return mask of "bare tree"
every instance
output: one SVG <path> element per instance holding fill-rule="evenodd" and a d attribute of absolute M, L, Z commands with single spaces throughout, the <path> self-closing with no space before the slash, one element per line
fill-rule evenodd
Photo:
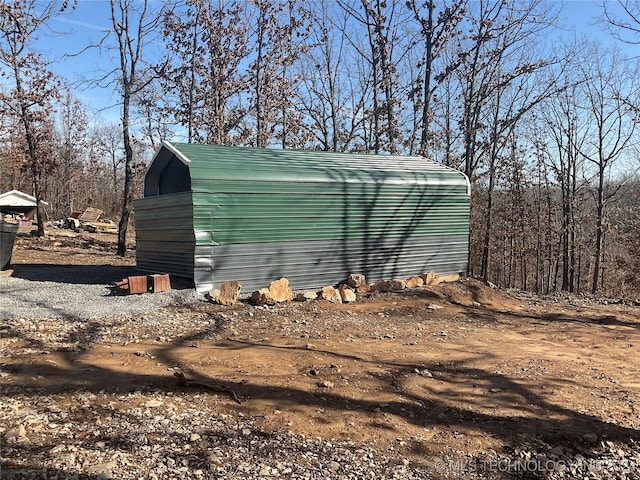
<path fill-rule="evenodd" d="M 12 91 L 0 91 L 0 103 L 3 115 L 10 115 L 16 118 L 22 130 L 23 145 L 31 176 L 33 193 L 37 203 L 37 235 L 44 236 L 44 226 L 41 208 L 42 192 L 42 175 L 46 168 L 47 162 L 52 159 L 50 148 L 52 144 L 53 131 L 51 117 L 58 90 L 59 82 L 49 69 L 46 60 L 37 52 L 32 49 L 32 45 L 38 33 L 54 18 L 68 8 L 67 2 L 52 1 L 44 3 L 33 0 L 19 0 L 12 4 L 4 3 L 0 6 L 0 63 L 6 68 L 6 72 L 11 84 Z"/>
<path fill-rule="evenodd" d="M 297 75 L 290 75 L 293 71 L 292 65 L 296 64 L 307 47 L 305 42 L 308 35 L 308 15 L 304 2 L 300 0 L 251 0 L 253 17 L 251 33 L 254 57 L 248 68 L 249 99 L 254 131 L 252 144 L 258 147 L 264 147 L 278 139 L 281 146 L 286 147 L 291 143 L 301 143 L 296 139 L 302 127 L 301 118 L 293 108 L 296 94 L 295 87 L 298 83 Z"/>
<path fill-rule="evenodd" d="M 300 74 L 302 86 L 298 94 L 300 99 L 298 108 L 306 120 L 304 127 L 309 138 L 309 148 L 317 148 L 330 151 L 347 151 L 357 133 L 363 114 L 365 91 L 353 87 L 352 69 L 347 68 L 353 52 L 348 49 L 348 19 L 335 5 L 332 0 L 321 0 L 312 19 L 310 47 L 303 55 L 300 68 Z"/>
<path fill-rule="evenodd" d="M 462 85 L 462 94 L 463 108 L 461 126 L 464 136 L 464 171 L 472 180 L 483 158 L 479 149 L 478 138 L 486 124 L 484 121 L 485 107 L 497 90 L 502 90 L 548 65 L 548 60 L 542 56 L 538 58 L 522 55 L 523 51 L 530 51 L 538 38 L 553 25 L 558 12 L 540 0 L 479 0 L 468 13 L 468 19 L 471 25 L 471 33 L 464 42 L 459 43 L 458 54 L 464 59 L 456 72 Z"/>
<path fill-rule="evenodd" d="M 463 137 L 463 151 L 462 156 L 465 173 L 473 183 L 478 180 L 483 164 L 489 177 L 488 211 L 482 211 L 485 222 L 472 221 L 469 258 L 469 272 L 473 274 L 479 263 L 480 274 L 486 277 L 488 272 L 491 232 L 491 213 L 496 164 L 501 147 L 511 141 L 508 136 L 522 117 L 542 98 L 551 92 L 548 88 L 539 93 L 531 89 L 531 78 L 536 72 L 547 67 L 551 62 L 533 48 L 537 39 L 553 24 L 555 12 L 540 0 L 528 0 L 524 2 L 513 0 L 479 0 L 469 11 L 467 20 L 471 26 L 470 33 L 466 38 L 456 38 L 460 65 L 455 72 L 460 83 L 462 105 L 459 123 Z M 478 209 L 472 209 L 472 215 L 477 214 Z M 480 235 L 481 241 L 474 235 Z"/>
<path fill-rule="evenodd" d="M 595 167 L 596 197 L 596 232 L 592 292 L 596 293 L 600 286 L 602 271 L 604 240 L 604 226 L 606 215 L 606 204 L 617 192 L 616 188 L 611 192 L 604 191 L 608 174 L 613 165 L 632 144 L 636 128 L 636 113 L 627 100 L 638 92 L 637 72 L 628 70 L 628 63 L 622 61 L 618 52 L 603 52 L 596 44 L 584 52 L 588 58 L 600 58 L 599 62 L 590 62 L 586 59 L 582 64 L 585 81 L 583 85 L 586 101 L 584 108 L 593 123 L 593 133 L 584 144 L 581 154 Z M 638 104 L 637 100 L 631 104 Z"/>
<path fill-rule="evenodd" d="M 246 8 L 241 1 L 187 0 L 183 8 L 175 7 L 167 11 L 163 18 L 163 34 L 168 54 L 159 67 L 162 86 L 169 99 L 165 103 L 165 110 L 187 129 L 187 142 L 201 141 L 217 144 L 243 143 L 248 133 L 238 130 L 248 110 L 241 98 L 246 85 L 246 74 L 240 66 L 249 53 L 248 38 L 248 19 L 244 16 Z"/>
<path fill-rule="evenodd" d="M 609 32 L 615 38 L 625 43 L 633 45 L 640 45 L 640 0 L 621 0 L 607 1 L 603 0 L 601 4 L 603 12 L 603 16 Z"/>
<path fill-rule="evenodd" d="M 433 116 L 431 101 L 441 83 L 459 66 L 458 59 L 449 63 L 445 62 L 437 73 L 435 66 L 436 61 L 452 38 L 460 34 L 458 27 L 462 20 L 467 0 L 454 0 L 449 3 L 445 2 L 436 12 L 436 3 L 432 0 L 423 1 L 419 4 L 416 0 L 409 0 L 407 4 L 420 26 L 420 37 L 424 46 L 423 58 L 419 65 L 423 70 L 422 77 L 411 91 L 411 95 L 419 98 L 418 105 L 422 104 L 420 123 L 421 134 L 419 150 L 423 155 L 427 154 L 430 144 L 429 134 Z"/>
<path fill-rule="evenodd" d="M 79 100 L 72 96 L 70 86 L 64 90 L 56 125 L 58 152 L 56 156 L 59 167 L 56 175 L 52 175 L 55 179 L 56 187 L 60 190 L 61 196 L 58 214 L 63 215 L 71 213 L 83 205 L 78 205 L 78 197 L 84 189 L 82 180 L 84 157 L 87 147 L 88 118 Z"/>
<path fill-rule="evenodd" d="M 398 30 L 401 20 L 401 4 L 397 2 L 388 2 L 384 0 L 359 0 L 359 2 L 339 2 L 344 11 L 364 28 L 368 50 L 367 52 L 354 40 L 350 41 L 361 56 L 369 64 L 370 70 L 369 79 L 371 90 L 371 104 L 370 112 L 373 122 L 372 130 L 373 144 L 373 152 L 378 153 L 384 150 L 392 154 L 398 154 L 402 136 L 398 126 L 398 110 L 400 103 L 397 90 L 398 76 L 394 49 L 400 48 Z"/>
<path fill-rule="evenodd" d="M 125 155 L 125 169 L 123 203 L 119 224 L 117 254 L 125 257 L 127 246 L 126 240 L 132 204 L 132 191 L 135 173 L 132 122 L 132 105 L 136 98 L 145 88 L 146 84 L 143 80 L 150 80 L 143 75 L 148 64 L 144 64 L 144 54 L 146 42 L 157 33 L 157 28 L 159 21 L 159 13 L 150 10 L 149 0 L 138 2 L 131 0 L 110 0 L 112 29 L 110 33 L 115 40 L 119 63 L 111 75 L 119 90 L 121 102 L 121 118 L 122 136 Z"/>
<path fill-rule="evenodd" d="M 120 126 L 114 123 L 107 123 L 95 127 L 91 130 L 88 155 L 88 159 L 94 172 L 105 172 L 104 176 L 110 180 L 103 189 L 110 200 L 107 204 L 111 213 L 115 212 L 121 208 L 123 187 L 125 156 L 122 140 L 122 130 Z"/>

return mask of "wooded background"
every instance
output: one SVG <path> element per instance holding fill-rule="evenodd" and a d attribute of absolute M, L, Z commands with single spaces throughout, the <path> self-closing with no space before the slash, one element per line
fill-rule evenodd
<path fill-rule="evenodd" d="M 601 28 L 637 56 L 583 37 L 570 40 L 557 35 L 562 3 L 539 0 L 249 0 L 187 0 L 180 3 L 138 0 L 110 0 L 110 28 L 99 43 L 82 47 L 106 52 L 104 69 L 79 85 L 53 74 L 52 59 L 35 47 L 39 32 L 75 4 L 70 2 L 19 0 L 0 5 L 0 143 L 2 147 L 0 191 L 18 189 L 47 201 L 46 216 L 55 220 L 92 205 L 119 222 L 118 254 L 124 254 L 133 198 L 141 195 L 142 173 L 162 139 L 214 144 L 424 156 L 466 172 L 472 183 L 470 274 L 502 286 L 546 293 L 562 290 L 636 299 L 640 291 L 639 226 L 640 218 L 640 1 L 618 0 L 601 3 Z M 76 95 L 88 86 L 118 92 L 121 121 L 96 123 Z"/>

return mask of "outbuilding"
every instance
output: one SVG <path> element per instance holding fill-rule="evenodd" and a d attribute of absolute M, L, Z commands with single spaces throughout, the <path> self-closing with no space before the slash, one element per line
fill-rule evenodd
<path fill-rule="evenodd" d="M 23 192 L 16 190 L 13 190 L 0 194 L 0 216 L 9 216 L 33 219 L 35 215 L 37 203 L 36 198 Z M 39 205 L 44 206 L 48 205 L 48 203 L 41 200 Z"/>
<path fill-rule="evenodd" d="M 316 288 L 344 281 L 350 273 L 364 274 L 369 281 L 407 277 L 432 271 L 442 275 L 464 272 L 467 268 L 470 194 L 469 181 L 463 173 L 420 157 L 410 157 L 250 148 L 163 142 L 146 172 L 143 197 L 135 202 L 137 269 L 146 272 L 162 272 L 193 279 L 199 293 L 204 294 L 227 280 L 239 280 L 245 292 L 264 287 L 279 277 L 287 277 L 293 289 Z"/>

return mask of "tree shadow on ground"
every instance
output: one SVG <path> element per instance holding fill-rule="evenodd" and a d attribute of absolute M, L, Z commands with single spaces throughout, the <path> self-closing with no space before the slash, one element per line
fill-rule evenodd
<path fill-rule="evenodd" d="M 630 437 L 640 441 L 640 431 L 609 423 L 599 418 L 553 403 L 522 381 L 516 381 L 504 375 L 470 366 L 462 362 L 446 365 L 435 362 L 408 364 L 369 360 L 366 355 L 335 353 L 328 349 L 322 350 L 313 349 L 313 354 L 326 356 L 328 361 L 351 360 L 366 365 L 382 366 L 383 372 L 370 373 L 380 384 L 380 388 L 396 396 L 397 400 L 388 402 L 385 412 L 421 427 L 443 426 L 460 428 L 465 427 L 508 441 L 514 441 L 518 435 L 527 434 L 551 438 L 565 437 L 568 442 L 586 433 L 597 432 L 611 440 L 627 441 Z M 180 387 L 173 375 L 137 374 L 94 367 L 83 370 L 83 351 L 60 352 L 66 360 L 56 365 L 48 364 L 12 363 L 9 370 L 17 384 L 27 384 L 30 378 L 47 379 L 37 389 L 25 388 L 23 394 L 32 391 L 34 395 L 77 390 L 96 392 L 121 392 L 122 388 L 134 390 L 144 387 L 175 391 L 189 390 L 191 387 Z M 361 400 L 340 394 L 339 388 L 320 392 L 288 387 L 263 385 L 249 382 L 238 383 L 209 377 L 187 367 L 183 372 L 193 381 L 208 384 L 222 391 L 232 390 L 248 402 L 254 399 L 272 399 L 286 406 L 297 403 L 340 410 L 347 404 L 350 411 L 360 411 L 368 414 L 380 408 L 379 401 Z M 154 351 L 155 361 L 171 369 L 182 364 L 179 351 L 186 342 L 212 335 L 210 330 L 175 339 L 171 344 L 160 345 Z M 259 348 L 285 351 L 310 352 L 306 347 L 287 347 L 228 340 L 221 343 L 226 348 L 244 349 Z M 487 413 L 486 404 L 489 400 L 518 409 L 520 413 L 506 417 Z M 559 388 L 573 386 L 573 380 L 561 378 L 548 378 L 545 382 Z M 458 391 L 471 383 L 478 387 L 461 401 Z M 405 381 L 419 379 L 419 388 L 405 389 Z M 99 337 L 100 326 L 97 322 L 92 325 L 93 337 Z M 417 372 L 428 370 L 433 378 L 422 379 Z M 37 343 L 38 349 L 45 346 Z"/>
<path fill-rule="evenodd" d="M 417 364 L 370 359 L 370 352 L 358 352 L 356 347 L 348 354 L 333 351 L 329 348 L 313 349 L 313 354 L 325 357 L 328 362 L 353 361 L 371 367 L 369 374 L 376 379 L 381 389 L 396 399 L 384 403 L 383 412 L 394 418 L 423 428 L 442 427 L 459 430 L 470 430 L 499 439 L 506 443 L 518 443 L 523 435 L 540 438 L 549 443 L 573 445 L 586 433 L 596 433 L 602 438 L 613 441 L 627 442 L 631 439 L 640 442 L 640 433 L 637 429 L 619 425 L 555 402 L 524 380 L 517 380 L 488 370 L 475 367 L 466 361 L 447 364 L 433 361 Z M 1 387 L 7 398 L 14 394 L 38 396 L 45 394 L 78 391 L 117 393 L 142 389 L 158 389 L 176 393 L 197 390 L 193 387 L 180 386 L 172 375 L 173 367 L 182 366 L 180 351 L 185 343 L 221 334 L 226 327 L 224 319 L 220 319 L 213 328 L 174 338 L 171 343 L 161 344 L 154 351 L 156 362 L 166 367 L 167 374 L 134 374 L 113 369 L 92 367 L 87 370 L 82 358 L 101 336 L 102 326 L 99 321 L 88 323 L 82 339 L 87 347 L 78 351 L 59 352 L 64 360 L 53 364 L 12 362 L 8 370 L 12 382 Z M 190 380 L 214 386 L 221 391 L 235 391 L 244 403 L 262 399 L 273 400 L 284 407 L 297 405 L 312 406 L 340 413 L 359 412 L 380 428 L 387 428 L 392 422 L 380 422 L 375 415 L 381 410 L 380 401 L 354 398 L 341 392 L 339 386 L 329 390 L 319 390 L 257 384 L 253 382 L 240 383 L 211 377 L 191 368 L 182 368 Z M 301 346 L 285 346 L 229 339 L 217 343 L 220 347 L 239 350 L 259 348 L 281 352 L 283 360 L 289 352 L 309 353 L 309 349 Z M 567 314 L 537 317 L 528 313 L 499 311 L 499 314 L 527 323 L 533 321 L 583 323 L 589 319 Z M 495 311 L 480 307 L 467 307 L 465 311 L 479 322 L 495 325 Z M 5 329 L 1 332 L 3 337 L 11 336 L 29 343 L 32 348 L 47 350 L 47 344 L 29 337 L 22 338 Z M 550 378 L 544 381 L 555 388 L 573 388 L 577 382 L 568 378 Z M 514 412 L 508 416 L 490 412 L 489 402 L 511 407 Z M 605 317 L 605 321 L 591 320 L 593 324 L 636 328 L 635 323 L 623 321 L 613 322 Z M 64 340 L 72 343 L 78 340 L 78 332 L 69 332 Z M 29 385 L 32 378 L 41 378 L 37 385 Z M 245 406 L 239 406 L 237 411 L 245 411 Z M 233 403 L 230 398 L 227 403 L 232 409 Z M 425 378 L 424 371 L 428 371 L 431 376 Z M 471 382 L 476 388 L 468 390 Z M 469 361 L 477 359 L 470 354 Z"/>

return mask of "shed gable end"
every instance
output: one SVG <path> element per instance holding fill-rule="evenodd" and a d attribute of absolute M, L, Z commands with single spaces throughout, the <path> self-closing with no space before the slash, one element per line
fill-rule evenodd
<path fill-rule="evenodd" d="M 189 167 L 172 152 L 166 149 L 159 152 L 146 174 L 144 194 L 145 197 L 187 192 L 191 191 L 191 179 Z"/>

